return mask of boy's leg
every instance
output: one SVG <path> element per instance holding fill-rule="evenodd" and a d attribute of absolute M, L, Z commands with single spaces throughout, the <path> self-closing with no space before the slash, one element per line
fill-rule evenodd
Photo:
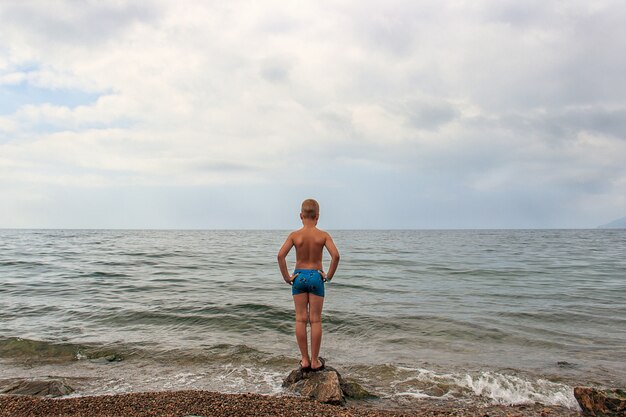
<path fill-rule="evenodd" d="M 318 356 L 320 351 L 322 335 L 322 330 L 321 315 L 324 301 L 324 297 L 318 296 L 314 294 L 309 294 L 309 318 L 311 326 L 311 368 L 319 368 L 321 364 L 318 359 Z"/>
<path fill-rule="evenodd" d="M 302 361 L 302 366 L 306 367 L 310 366 L 310 361 L 308 353 L 307 332 L 307 323 L 309 319 L 308 307 L 309 299 L 309 293 L 301 293 L 293 296 L 295 308 L 296 320 L 296 327 L 295 331 L 296 335 L 296 339 L 301 353 Z"/>

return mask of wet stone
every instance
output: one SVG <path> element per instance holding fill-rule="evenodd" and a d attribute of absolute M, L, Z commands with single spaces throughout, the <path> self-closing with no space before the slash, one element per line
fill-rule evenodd
<path fill-rule="evenodd" d="M 576 364 L 565 361 L 558 361 L 557 364 L 558 367 L 568 369 L 576 368 Z"/>
<path fill-rule="evenodd" d="M 340 385 L 343 392 L 344 396 L 350 399 L 359 400 L 374 398 L 377 397 L 365 389 L 355 380 L 351 378 L 347 378 L 343 379 L 340 378 Z"/>
<path fill-rule="evenodd" d="M 626 391 L 619 389 L 609 389 L 603 390 L 587 387 L 574 387 L 574 395 L 584 413 L 596 416 L 609 417 L 617 416 L 622 417 L 626 416 Z"/>
<path fill-rule="evenodd" d="M 361 399 L 372 398 L 376 397 L 362 387 L 359 383 L 352 379 L 344 379 L 337 370 L 327 365 L 322 371 L 304 371 L 300 369 L 293 370 L 283 381 L 283 387 L 291 391 L 310 398 L 322 403 L 335 404 L 345 404 L 346 398 L 353 399 Z"/>
<path fill-rule="evenodd" d="M 0 382 L 0 393 L 4 394 L 37 396 L 58 397 L 72 393 L 75 389 L 65 384 L 62 380 L 52 379 L 39 380 L 29 379 L 19 379 L 15 380 L 4 381 Z"/>

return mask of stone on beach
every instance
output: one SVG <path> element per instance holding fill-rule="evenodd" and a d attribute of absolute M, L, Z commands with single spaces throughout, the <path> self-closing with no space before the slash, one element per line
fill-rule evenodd
<path fill-rule="evenodd" d="M 362 387 L 356 381 L 343 379 L 337 370 L 327 365 L 322 371 L 305 371 L 301 369 L 293 370 L 283 381 L 283 386 L 291 391 L 316 400 L 321 403 L 336 404 L 345 404 L 346 398 L 357 399 L 362 399 L 375 397 Z"/>
<path fill-rule="evenodd" d="M 585 413 L 597 416 L 618 416 L 622 417 L 626 416 L 626 393 L 624 390 L 614 389 L 601 390 L 588 387 L 576 387 L 574 390 L 574 395 L 580 406 Z"/>
<path fill-rule="evenodd" d="M 4 394 L 21 395 L 39 396 L 58 397 L 72 393 L 75 389 L 65 384 L 62 380 L 54 379 L 46 379 L 42 380 L 28 379 L 14 379 L 10 380 L 0 381 L 0 393 Z"/>
<path fill-rule="evenodd" d="M 344 396 L 350 399 L 359 400 L 371 398 L 375 398 L 377 397 L 362 387 L 358 382 L 353 379 L 349 378 L 342 378 L 339 376 L 340 381 L 340 385 Z"/>

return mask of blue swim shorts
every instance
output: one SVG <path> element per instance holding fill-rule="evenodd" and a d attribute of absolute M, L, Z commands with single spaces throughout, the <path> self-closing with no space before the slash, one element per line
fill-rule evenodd
<path fill-rule="evenodd" d="M 293 282 L 292 289 L 292 295 L 303 293 L 311 293 L 324 298 L 324 283 L 321 275 L 318 270 L 312 269 L 294 269 L 294 275 L 298 274 Z"/>

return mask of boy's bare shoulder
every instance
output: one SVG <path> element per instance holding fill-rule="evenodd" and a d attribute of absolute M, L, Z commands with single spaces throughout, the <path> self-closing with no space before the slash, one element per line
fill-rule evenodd
<path fill-rule="evenodd" d="M 293 241 L 294 241 L 300 237 L 303 233 L 303 229 L 299 229 L 293 231 L 289 234 L 288 239 L 290 239 Z"/>
<path fill-rule="evenodd" d="M 313 243 L 313 244 L 318 245 L 321 247 L 327 244 L 329 237 L 328 233 L 322 230 L 315 228 L 312 233 L 308 235 L 307 239 Z"/>
<path fill-rule="evenodd" d="M 319 229 L 317 229 L 319 236 L 323 236 L 325 239 L 329 239 L 330 238 L 332 239 L 330 235 L 329 233 L 323 230 Z"/>
<path fill-rule="evenodd" d="M 289 237 L 293 237 L 298 235 L 301 234 L 303 229 L 299 229 L 292 231 L 289 235 Z"/>

